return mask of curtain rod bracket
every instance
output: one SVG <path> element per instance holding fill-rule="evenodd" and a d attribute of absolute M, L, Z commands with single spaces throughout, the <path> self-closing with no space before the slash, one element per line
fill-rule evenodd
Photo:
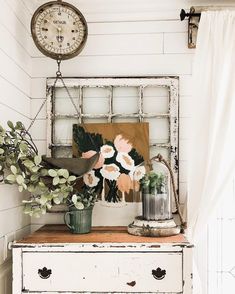
<path fill-rule="evenodd" d="M 192 49 L 195 48 L 196 48 L 196 44 L 198 28 L 200 20 L 201 15 L 201 11 L 198 11 L 194 8 L 196 7 L 191 7 L 189 13 L 188 13 L 183 9 L 181 10 L 180 15 L 180 20 L 182 21 L 188 18 L 188 48 Z"/>

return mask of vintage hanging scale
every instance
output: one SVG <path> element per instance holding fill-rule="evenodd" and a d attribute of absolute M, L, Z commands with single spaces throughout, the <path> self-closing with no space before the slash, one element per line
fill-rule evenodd
<path fill-rule="evenodd" d="M 33 15 L 31 22 L 31 33 L 36 46 L 44 55 L 57 60 L 61 60 L 73 58 L 81 52 L 87 40 L 88 30 L 87 23 L 81 12 L 74 6 L 61 0 L 56 1 L 52 1 L 44 4 L 37 9 Z"/>
<path fill-rule="evenodd" d="M 78 116 L 80 115 L 77 107 L 64 81 L 60 68 L 61 61 L 72 58 L 78 55 L 83 49 L 87 39 L 88 31 L 87 23 L 81 12 L 74 6 L 61 0 L 51 1 L 44 4 L 37 9 L 33 15 L 31 21 L 31 31 L 34 42 L 38 49 L 46 56 L 56 60 L 57 61 L 58 69 L 56 73 L 56 78 L 53 87 L 55 87 L 58 81 L 61 81 L 76 111 Z M 78 176 L 82 176 L 94 167 L 99 158 L 98 150 L 95 155 L 88 159 L 82 158 L 50 158 L 43 156 L 44 162 L 59 168 L 66 168 L 72 173 Z M 45 99 L 31 123 L 28 130 L 31 128 L 40 112 L 45 104 L 47 99 Z M 93 143 L 95 151 L 97 149 Z"/>

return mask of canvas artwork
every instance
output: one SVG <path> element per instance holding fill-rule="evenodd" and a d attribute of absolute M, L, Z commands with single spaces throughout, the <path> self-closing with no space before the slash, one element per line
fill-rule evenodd
<path fill-rule="evenodd" d="M 73 157 L 81 156 L 85 158 L 89 158 L 97 152 L 101 153 L 99 159 L 93 170 L 83 176 L 84 185 L 95 189 L 103 201 L 110 203 L 131 202 L 134 200 L 134 195 L 138 194 L 140 184 L 139 183 L 140 179 L 145 175 L 145 167 L 141 163 L 149 160 L 149 123 L 94 123 L 90 124 L 85 124 L 73 125 Z"/>

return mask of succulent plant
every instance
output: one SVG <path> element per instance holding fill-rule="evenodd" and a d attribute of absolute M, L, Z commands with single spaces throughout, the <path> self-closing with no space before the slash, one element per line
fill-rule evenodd
<path fill-rule="evenodd" d="M 156 189 L 158 195 L 164 193 L 165 183 L 165 178 L 163 174 L 161 173 L 156 173 L 152 171 L 148 172 L 150 173 L 145 174 L 145 175 L 140 181 L 142 189 L 146 191 L 147 189 L 150 193 L 154 193 Z"/>

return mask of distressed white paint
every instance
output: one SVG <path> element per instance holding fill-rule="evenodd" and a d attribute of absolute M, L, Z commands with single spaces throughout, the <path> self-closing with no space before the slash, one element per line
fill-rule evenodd
<path fill-rule="evenodd" d="M 164 243 L 97 243 L 48 244 L 13 244 L 14 267 L 13 276 L 13 294 L 20 294 L 22 289 L 35 293 L 46 293 L 51 290 L 54 294 L 62 292 L 69 293 L 76 292 L 88 293 L 92 292 L 97 293 L 134 293 L 174 293 L 191 294 L 191 274 L 192 268 L 190 262 L 192 258 L 191 253 L 191 245 L 187 243 L 170 244 Z M 158 267 L 166 270 L 166 276 L 161 280 L 156 280 L 152 275 L 152 271 Z M 48 279 L 41 279 L 38 274 L 38 270 L 44 267 L 51 269 L 52 273 Z M 137 283 L 132 287 L 126 284 L 134 281 Z"/>
<path fill-rule="evenodd" d="M 117 253 L 113 252 L 107 253 L 68 253 L 64 254 L 50 252 L 52 253 L 23 253 L 23 288 L 27 291 L 57 291 L 98 292 L 144 292 L 147 290 L 150 292 L 182 292 L 182 254 L 180 253 L 143 253 L 130 252 Z M 152 270 L 156 270 L 158 266 L 166 271 L 166 275 L 164 279 L 159 281 L 152 276 Z M 42 280 L 38 274 L 38 270 L 44 267 L 51 269 L 52 273 L 49 279 Z M 133 287 L 126 285 L 133 281 L 137 284 Z M 64 268 L 70 269 L 67 276 L 65 273 Z"/>

